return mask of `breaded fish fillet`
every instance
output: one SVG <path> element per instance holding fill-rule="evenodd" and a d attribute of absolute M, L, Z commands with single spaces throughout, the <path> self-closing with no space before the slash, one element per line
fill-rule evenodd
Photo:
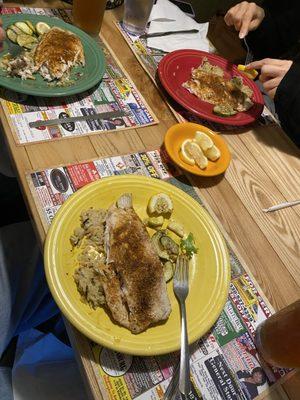
<path fill-rule="evenodd" d="M 105 242 L 107 260 L 106 265 L 103 269 L 103 288 L 105 293 L 106 303 L 116 321 L 130 330 L 134 333 L 142 332 L 151 324 L 167 319 L 171 311 L 162 265 L 144 225 L 132 207 L 131 195 L 125 194 L 115 204 L 109 208 L 106 219 Z"/>
<path fill-rule="evenodd" d="M 211 65 L 205 58 L 203 62 L 198 68 L 191 69 L 191 79 L 183 83 L 182 86 L 202 100 L 215 105 L 223 104 L 224 105 L 230 106 L 235 110 L 240 111 L 244 111 L 250 108 L 253 104 L 251 101 L 251 97 L 253 92 L 248 86 L 244 85 L 241 77 L 235 77 L 229 80 L 224 78 L 223 72 L 219 67 Z"/>
<path fill-rule="evenodd" d="M 56 79 L 60 79 L 65 74 L 69 74 L 72 67 L 76 65 L 85 65 L 85 60 L 83 47 L 79 38 L 71 32 L 56 27 L 52 27 L 48 32 L 43 35 L 42 39 L 36 48 L 34 56 L 34 61 L 37 69 L 44 78 L 50 81 Z"/>

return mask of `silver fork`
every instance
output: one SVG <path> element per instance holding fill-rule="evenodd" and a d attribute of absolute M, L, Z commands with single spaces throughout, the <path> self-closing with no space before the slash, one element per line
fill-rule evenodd
<path fill-rule="evenodd" d="M 244 42 L 247 52 L 246 58 L 245 61 L 245 65 L 246 65 L 252 62 L 254 57 L 253 58 L 253 54 L 246 40 L 246 38 L 244 38 Z"/>
<path fill-rule="evenodd" d="M 173 286 L 174 292 L 178 300 L 180 305 L 181 317 L 181 343 L 180 364 L 179 385 L 179 389 L 180 393 L 186 396 L 189 394 L 191 386 L 190 385 L 190 372 L 189 353 L 188 340 L 187 327 L 186 314 L 185 301 L 188 295 L 189 290 L 188 269 L 188 258 L 184 255 L 180 255 L 177 259 L 175 273 L 173 282 Z"/>

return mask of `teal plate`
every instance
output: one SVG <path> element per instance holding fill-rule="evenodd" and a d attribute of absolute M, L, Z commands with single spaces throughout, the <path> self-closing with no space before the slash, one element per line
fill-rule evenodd
<path fill-rule="evenodd" d="M 91 88 L 101 81 L 105 71 L 105 59 L 102 50 L 96 40 L 91 37 L 78 28 L 61 20 L 61 19 L 54 17 L 41 16 L 28 14 L 19 14 L 15 15 L 2 15 L 3 25 L 4 29 L 18 21 L 31 21 L 34 26 L 37 22 L 42 21 L 46 23 L 50 26 L 56 26 L 74 33 L 80 38 L 84 49 L 85 59 L 85 66 L 72 68 L 71 79 L 75 81 L 72 85 L 63 87 L 55 86 L 50 86 L 38 73 L 34 75 L 36 80 L 23 80 L 18 77 L 9 77 L 5 71 L 0 68 L 0 86 L 4 87 L 17 92 L 35 96 L 54 97 L 68 96 L 83 92 Z M 0 54 L 0 57 L 7 53 L 11 50 L 13 53 L 13 47 L 20 47 L 15 45 L 6 38 L 4 42 L 3 50 Z"/>

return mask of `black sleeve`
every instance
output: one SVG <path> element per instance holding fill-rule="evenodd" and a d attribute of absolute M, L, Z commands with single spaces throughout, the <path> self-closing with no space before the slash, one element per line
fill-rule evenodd
<path fill-rule="evenodd" d="M 271 13 L 268 7 L 268 2 L 264 3 L 264 7 L 266 15 L 261 24 L 255 31 L 250 32 L 247 36 L 247 42 L 253 52 L 255 59 L 260 59 L 268 57 L 273 58 L 278 58 L 296 44 L 300 37 L 300 0 L 295 0 L 289 7 L 285 7 L 284 1 L 282 4 L 282 13 Z"/>
<path fill-rule="evenodd" d="M 300 64 L 294 62 L 289 70 L 281 82 L 277 89 L 274 101 L 275 103 L 275 108 L 283 129 L 299 147 L 300 145 Z"/>

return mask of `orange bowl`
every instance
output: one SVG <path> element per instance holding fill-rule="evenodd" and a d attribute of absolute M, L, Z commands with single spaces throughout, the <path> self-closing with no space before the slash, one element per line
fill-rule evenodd
<path fill-rule="evenodd" d="M 167 132 L 164 139 L 165 148 L 172 161 L 181 168 L 193 174 L 201 176 L 215 176 L 223 173 L 229 165 L 231 158 L 231 156 L 227 145 L 223 138 L 215 132 L 202 125 L 186 122 L 188 123 L 181 123 L 173 125 Z M 182 142 L 187 139 L 194 139 L 196 131 L 201 131 L 207 134 L 213 141 L 215 145 L 219 148 L 221 155 L 217 161 L 208 161 L 208 166 L 203 170 L 196 166 L 190 165 L 183 161 L 180 155 L 180 150 Z"/>

